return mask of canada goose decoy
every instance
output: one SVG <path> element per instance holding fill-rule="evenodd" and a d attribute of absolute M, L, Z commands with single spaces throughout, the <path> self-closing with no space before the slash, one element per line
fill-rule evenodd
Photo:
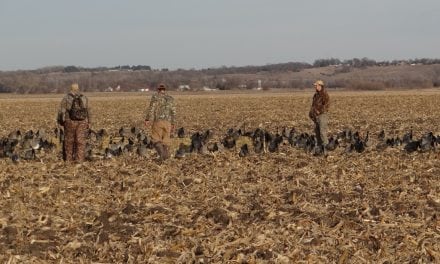
<path fill-rule="evenodd" d="M 372 146 L 372 142 L 369 137 L 369 131 L 367 131 L 366 136 L 364 140 L 364 143 L 365 147 L 369 147 Z"/>
<path fill-rule="evenodd" d="M 317 145 L 317 141 L 316 140 L 315 135 L 312 135 L 307 138 L 306 143 L 304 150 L 307 152 L 312 152 L 316 145 Z"/>
<path fill-rule="evenodd" d="M 177 134 L 178 138 L 184 138 L 185 136 L 185 131 L 183 127 L 181 127 L 177 130 Z"/>
<path fill-rule="evenodd" d="M 297 148 L 305 149 L 308 143 L 309 139 L 309 135 L 307 133 L 303 133 L 298 137 L 297 138 L 295 142 L 295 146 L 299 147 Z"/>
<path fill-rule="evenodd" d="M 394 142 L 395 142 L 395 146 L 401 146 L 402 145 L 402 141 L 399 136 L 397 136 Z"/>
<path fill-rule="evenodd" d="M 292 128 L 289 133 L 288 140 L 289 144 L 292 146 L 294 145 L 296 136 L 296 132 L 295 128 Z"/>
<path fill-rule="evenodd" d="M 236 143 L 236 139 L 231 135 L 227 135 L 223 140 L 222 142 L 225 148 L 226 148 L 230 149 L 235 147 Z"/>
<path fill-rule="evenodd" d="M 141 134 L 141 129 L 135 126 L 134 126 L 132 127 L 131 128 L 131 133 L 133 136 L 137 136 L 140 132 Z"/>
<path fill-rule="evenodd" d="M 30 141 L 31 147 L 33 150 L 37 150 L 41 148 L 42 142 L 43 141 L 39 138 L 35 138 Z"/>
<path fill-rule="evenodd" d="M 20 156 L 17 154 L 15 153 L 10 156 L 12 157 L 10 157 L 13 162 L 14 163 L 18 163 L 20 160 Z"/>
<path fill-rule="evenodd" d="M 282 142 L 283 141 L 283 137 L 281 135 L 277 134 L 276 134 L 269 143 L 268 146 L 269 153 L 270 152 L 276 152 L 278 150 L 279 146 Z"/>
<path fill-rule="evenodd" d="M 402 142 L 405 144 L 407 144 L 411 142 L 413 138 L 413 133 L 411 129 L 410 132 L 405 133 L 402 139 Z"/>
<path fill-rule="evenodd" d="M 405 145 L 404 150 L 409 153 L 411 153 L 417 151 L 420 146 L 420 141 L 411 141 L 409 142 Z"/>
<path fill-rule="evenodd" d="M 132 134 L 131 129 L 129 128 L 121 127 L 119 130 L 119 136 L 123 137 L 127 137 L 127 138 L 131 136 Z"/>
<path fill-rule="evenodd" d="M 36 154 L 34 149 L 28 149 L 30 150 L 25 150 L 23 153 L 22 159 L 23 158 L 25 160 L 34 160 L 36 158 Z"/>
<path fill-rule="evenodd" d="M 45 139 L 46 137 L 46 133 L 44 129 L 38 129 L 36 133 L 35 132 L 35 137 L 42 139 Z"/>
<path fill-rule="evenodd" d="M 176 150 L 175 158 L 181 158 L 185 157 L 186 153 L 190 153 L 191 151 L 192 146 L 189 146 L 182 143 L 181 142 L 177 151 Z"/>
<path fill-rule="evenodd" d="M 241 146 L 239 154 L 240 157 L 245 157 L 249 155 L 249 151 L 248 146 L 249 145 L 245 144 Z"/>
<path fill-rule="evenodd" d="M 207 150 L 211 152 L 215 152 L 219 151 L 219 144 L 217 142 L 211 143 L 213 142 L 207 144 Z"/>
<path fill-rule="evenodd" d="M 28 130 L 30 131 L 25 132 L 24 137 L 24 139 L 30 139 L 34 138 L 34 134 L 33 130 Z"/>
<path fill-rule="evenodd" d="M 11 140 L 16 140 L 21 141 L 22 139 L 22 134 L 20 130 L 16 130 L 12 132 L 8 135 L 8 139 Z"/>
<path fill-rule="evenodd" d="M 387 146 L 394 147 L 395 143 L 394 142 L 394 138 L 387 138 L 385 142 Z"/>
<path fill-rule="evenodd" d="M 333 139 L 335 138 L 331 137 L 330 136 L 329 143 L 325 146 L 326 150 L 331 151 L 333 151 L 338 147 L 339 143 L 338 139 Z"/>
<path fill-rule="evenodd" d="M 365 145 L 363 141 L 359 139 L 357 139 L 354 144 L 354 150 L 355 148 L 356 152 L 361 153 L 365 150 Z"/>
<path fill-rule="evenodd" d="M 424 134 L 421 139 L 420 148 L 423 152 L 428 151 L 434 149 L 436 140 L 432 132 L 431 132 Z"/>
<path fill-rule="evenodd" d="M 213 137 L 213 131 L 210 129 L 209 129 L 205 131 L 202 136 L 202 142 L 205 146 L 207 144 L 209 140 Z"/>
<path fill-rule="evenodd" d="M 316 145 L 313 149 L 312 151 L 312 155 L 316 156 L 320 156 L 320 155 L 324 154 L 324 147 L 319 145 Z"/>
<path fill-rule="evenodd" d="M 133 152 L 135 148 L 135 146 L 133 145 L 135 145 L 134 141 L 130 138 L 128 139 L 128 143 L 124 145 L 123 149 L 125 150 L 123 151 L 129 152 Z"/>
<path fill-rule="evenodd" d="M 198 131 L 191 136 L 191 152 L 200 152 L 202 148 L 203 144 L 203 137 Z"/>
<path fill-rule="evenodd" d="M 259 154 L 263 152 L 264 152 L 264 143 L 262 139 L 258 138 L 254 140 L 253 143 L 255 153 Z"/>
<path fill-rule="evenodd" d="M 382 130 L 381 131 L 378 135 L 378 140 L 381 141 L 385 140 L 385 132 L 386 131 Z"/>
<path fill-rule="evenodd" d="M 288 139 L 290 136 L 290 132 L 288 128 L 286 127 L 285 126 L 282 130 L 282 137 Z"/>

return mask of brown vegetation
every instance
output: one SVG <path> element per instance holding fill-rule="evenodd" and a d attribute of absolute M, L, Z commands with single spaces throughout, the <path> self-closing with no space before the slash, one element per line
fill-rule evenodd
<path fill-rule="evenodd" d="M 23 162 L 15 164 L 5 159 L 0 160 L 0 261 L 9 263 L 30 262 L 170 263 L 200 261 L 204 263 L 303 263 L 384 263 L 434 263 L 440 261 L 440 223 L 438 214 L 440 207 L 440 158 L 438 150 L 425 153 L 406 154 L 397 148 L 379 152 L 372 148 L 361 154 L 344 154 L 342 149 L 334 152 L 328 158 L 316 157 L 285 145 L 277 153 L 253 154 L 241 159 L 238 154 L 239 148 L 213 155 L 192 154 L 180 160 L 172 159 L 160 165 L 152 161 L 154 153 L 145 158 L 130 155 L 76 165 L 64 164 L 58 152 L 41 154 L 39 162 Z M 291 93 L 176 95 L 180 125 L 193 132 L 211 128 L 215 135 L 213 140 L 218 140 L 229 127 L 262 127 L 275 131 L 283 126 L 294 127 L 301 131 L 312 131 L 312 125 L 307 116 L 312 92 Z M 412 129 L 417 136 L 427 131 L 440 132 L 438 120 L 440 93 L 423 91 L 419 92 L 333 92 L 330 114 L 330 133 L 334 134 L 347 127 L 370 133 L 373 139 L 382 128 L 390 135 L 400 135 Z M 56 109 L 61 98 L 17 97 L 0 100 L 1 137 L 15 129 L 54 129 Z M 141 126 L 148 97 L 139 94 L 103 97 L 95 94 L 89 96 L 96 117 L 92 128 L 107 128 L 114 134 L 122 126 Z"/>

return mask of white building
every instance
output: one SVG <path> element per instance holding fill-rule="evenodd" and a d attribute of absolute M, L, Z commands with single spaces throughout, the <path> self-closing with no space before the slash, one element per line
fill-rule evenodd
<path fill-rule="evenodd" d="M 188 85 L 179 85 L 177 90 L 180 91 L 187 91 L 191 90 L 190 86 Z"/>

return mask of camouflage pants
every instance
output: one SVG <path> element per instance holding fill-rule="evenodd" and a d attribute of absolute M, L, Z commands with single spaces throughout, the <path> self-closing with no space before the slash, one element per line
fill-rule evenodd
<path fill-rule="evenodd" d="M 318 145 L 322 146 L 326 146 L 328 143 L 327 133 L 328 127 L 328 118 L 327 114 L 324 113 L 316 117 L 314 123 L 315 121 L 315 134 L 317 139 Z"/>
<path fill-rule="evenodd" d="M 170 146 L 171 142 L 170 136 L 171 132 L 171 124 L 169 121 L 161 120 L 157 120 L 159 121 L 154 121 L 152 125 L 152 139 L 153 143 L 159 143 L 159 142 L 167 146 Z"/>
<path fill-rule="evenodd" d="M 65 133 L 64 143 L 63 150 L 64 151 L 63 156 L 65 161 L 84 161 L 85 157 L 85 149 L 87 141 L 87 133 L 88 125 L 87 121 L 78 121 L 66 120 L 64 127 Z"/>

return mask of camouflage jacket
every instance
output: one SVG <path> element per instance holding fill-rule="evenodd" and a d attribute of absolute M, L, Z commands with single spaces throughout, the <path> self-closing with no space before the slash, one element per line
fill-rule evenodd
<path fill-rule="evenodd" d="M 309 115 L 311 119 L 315 119 L 318 115 L 325 113 L 327 113 L 329 108 L 330 100 L 329 96 L 326 90 L 323 89 L 321 92 L 317 92 L 314 94 L 312 104 Z"/>
<path fill-rule="evenodd" d="M 64 125 L 64 124 L 66 120 L 70 120 L 69 112 L 72 106 L 73 100 L 75 95 L 71 93 L 67 93 L 63 98 L 61 102 L 59 111 L 57 117 L 57 121 L 60 125 Z M 88 104 L 88 98 L 84 95 L 81 94 L 81 99 L 83 103 L 84 107 L 88 108 L 87 109 L 88 116 L 86 122 L 87 120 L 90 125 L 91 121 L 91 113 L 90 108 Z"/>
<path fill-rule="evenodd" d="M 169 121 L 173 125 L 175 125 L 175 121 L 176 111 L 175 105 L 173 97 L 165 93 L 161 94 L 157 93 L 152 96 L 149 107 L 147 111 L 146 118 L 145 120 L 153 121 L 162 120 Z"/>

